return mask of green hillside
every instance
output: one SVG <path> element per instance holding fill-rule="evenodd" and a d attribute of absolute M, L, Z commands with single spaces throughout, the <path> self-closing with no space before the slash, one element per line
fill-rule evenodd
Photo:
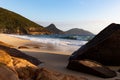
<path fill-rule="evenodd" d="M 4 9 L 0 7 L 0 33 L 5 33 L 20 34 L 50 34 L 50 32 L 43 27 L 37 24 L 22 16 L 11 11 Z"/>

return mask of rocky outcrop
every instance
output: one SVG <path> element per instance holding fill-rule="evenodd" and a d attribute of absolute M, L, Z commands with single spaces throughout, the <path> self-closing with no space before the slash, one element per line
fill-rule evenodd
<path fill-rule="evenodd" d="M 24 53 L 14 48 L 11 48 L 6 46 L 0 45 L 0 49 L 4 50 L 6 52 L 11 56 L 20 58 L 25 59 L 29 61 L 35 65 L 39 65 L 41 62 L 37 59 L 31 56 L 27 55 Z"/>
<path fill-rule="evenodd" d="M 35 73 L 38 68 L 38 67 L 34 65 L 26 60 L 14 57 L 12 57 L 14 68 L 16 71 L 20 79 L 27 80 L 34 79 Z"/>
<path fill-rule="evenodd" d="M 19 80 L 17 73 L 15 72 L 7 66 L 4 64 L 0 63 L 0 80 Z"/>
<path fill-rule="evenodd" d="M 69 69 L 70 69 L 82 72 L 92 74 L 100 77 L 107 78 L 115 77 L 116 76 L 116 72 L 111 70 L 108 68 L 97 62 L 90 60 L 74 60 L 70 61 L 67 67 Z"/>
<path fill-rule="evenodd" d="M 51 71 L 45 68 L 41 68 L 36 66 L 25 60 L 18 58 L 13 57 L 12 60 L 13 58 L 13 63 L 14 67 L 17 72 L 18 75 L 20 79 L 25 80 L 32 80 L 30 79 L 35 80 L 59 80 L 57 79 L 62 80 L 88 80 L 85 78 L 80 77 L 79 79 L 75 77 L 70 75 L 66 75 L 58 72 Z"/>
<path fill-rule="evenodd" d="M 75 77 L 71 75 L 67 75 L 60 73 L 52 71 L 49 70 L 45 68 L 40 68 L 42 69 L 38 69 L 36 72 L 36 76 L 37 74 L 36 80 L 42 80 L 40 79 L 45 80 L 88 80 L 86 79 L 81 77 L 77 78 L 75 78 Z"/>
<path fill-rule="evenodd" d="M 11 55 L 7 54 L 8 53 L 2 50 L 0 50 L 0 69 L 5 68 L 5 70 L 1 70 L 6 73 L 6 76 L 8 75 L 9 78 L 10 74 L 8 74 L 11 73 L 11 76 L 17 76 L 21 79 L 24 80 L 28 80 L 33 79 L 35 75 L 34 76 L 36 69 L 37 71 L 38 67 L 27 61 L 23 59 L 18 58 L 10 56 Z M 0 75 L 1 76 L 3 76 L 2 80 L 3 79 L 4 80 L 4 76 L 2 75 Z M 9 71 L 7 68 L 8 66 L 9 67 Z M 13 79 L 13 80 L 17 80 L 15 79 L 17 78 Z M 8 71 L 9 73 L 7 74 Z M 6 64 L 6 67 L 5 66 Z"/>
<path fill-rule="evenodd" d="M 120 37 L 119 39 L 120 35 L 120 24 L 116 24 L 115 23 L 111 24 L 103 30 L 91 40 L 86 44 L 72 54 L 69 59 L 69 63 L 67 67 L 70 69 L 74 68 L 75 70 L 75 67 L 78 71 L 80 67 L 84 65 L 82 63 L 81 65 L 81 60 L 87 59 L 91 60 L 96 61 L 105 65 L 110 65 L 114 66 L 116 65 L 120 65 Z M 113 72 L 112 72 L 109 70 L 103 67 L 101 68 L 94 68 L 94 69 L 98 71 L 101 70 L 106 74 L 109 73 L 111 74 L 111 77 L 116 75 L 112 73 L 115 73 Z M 89 67 L 87 65 L 87 69 L 83 71 L 87 72 L 85 71 L 91 69 L 93 70 L 93 68 Z M 84 60 L 83 63 L 85 63 Z M 95 72 L 96 74 L 98 73 L 96 72 Z M 108 74 L 107 76 L 109 77 Z M 107 70 L 104 70 L 105 69 Z"/>
<path fill-rule="evenodd" d="M 51 71 L 47 69 L 38 67 L 31 63 L 26 60 L 14 57 L 13 57 L 6 55 L 5 59 L 4 56 L 5 56 L 4 53 L 2 57 L 0 54 L 1 59 L 0 60 L 0 80 L 18 80 L 20 79 L 23 80 L 88 80 L 85 78 L 80 77 L 78 78 L 74 77 L 74 76 L 62 74 L 62 73 Z M 7 56 L 9 59 L 9 61 L 7 60 L 6 59 Z M 4 72 L 4 75 L 1 73 Z M 18 76 L 20 78 L 18 79 Z M 10 64 L 12 65 L 9 65 Z"/>
<path fill-rule="evenodd" d="M 38 67 L 28 61 L 24 59 L 18 58 L 11 56 L 4 51 L 5 50 L 0 50 L 0 80 L 20 80 L 18 79 L 25 80 L 59 80 L 57 79 L 62 80 L 87 80 L 84 78 L 79 78 L 81 79 L 76 78 L 73 76 L 62 74 L 58 72 L 50 71 L 50 70 Z"/>
<path fill-rule="evenodd" d="M 12 69 L 14 69 L 12 62 L 13 64 L 13 60 L 12 60 L 10 55 L 5 52 L 4 50 L 0 50 L 0 63 L 4 64 L 11 68 Z"/>
<path fill-rule="evenodd" d="M 87 80 L 84 78 L 76 78 L 73 76 L 67 75 L 57 72 L 51 71 L 47 69 L 41 68 L 35 65 L 28 61 L 24 58 L 13 56 L 14 53 L 16 56 L 16 53 L 15 53 L 13 48 L 10 48 L 11 50 L 10 49 L 9 51 L 9 47 L 2 45 L 0 45 L 0 80 Z M 8 51 L 5 50 L 7 50 L 8 48 Z M 29 58 L 31 59 L 30 56 Z"/>
<path fill-rule="evenodd" d="M 71 55 L 70 60 L 78 60 L 85 59 L 89 59 L 100 62 L 101 63 L 107 65 L 120 65 L 120 37 L 119 39 L 120 35 L 120 24 L 115 24 L 113 23 L 103 30 L 90 41 L 86 44 L 76 51 Z"/>

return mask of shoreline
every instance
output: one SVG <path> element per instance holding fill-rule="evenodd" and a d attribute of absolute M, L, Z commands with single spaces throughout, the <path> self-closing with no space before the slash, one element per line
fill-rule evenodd
<path fill-rule="evenodd" d="M 54 47 L 50 45 L 44 44 L 37 45 L 37 46 L 35 49 L 34 46 L 36 46 L 35 42 L 28 40 L 18 38 L 10 36 L 6 34 L 0 34 L 0 41 L 1 41 L 10 45 L 12 45 L 16 48 L 18 48 L 20 46 L 25 46 L 27 43 L 27 45 L 30 44 L 29 46 L 31 46 L 27 49 L 17 49 L 19 50 L 27 54 L 27 55 L 31 55 L 31 56 L 35 57 L 43 62 L 43 64 L 38 65 L 41 67 L 45 67 L 51 70 L 61 72 L 61 73 L 73 75 L 77 77 L 84 77 L 88 79 L 89 80 L 111 80 L 120 79 L 120 74 L 118 74 L 118 76 L 114 78 L 109 78 L 107 79 L 101 78 L 87 74 L 79 72 L 73 71 L 66 69 L 66 67 L 68 63 L 68 59 L 72 52 L 70 52 L 72 51 L 68 52 L 57 50 L 55 51 Z M 49 48 L 44 47 L 44 46 L 48 46 L 49 45 Z M 110 68 L 114 69 L 116 68 L 112 67 Z M 39 49 L 38 47 L 39 45 Z M 53 51 L 50 51 L 51 50 Z"/>

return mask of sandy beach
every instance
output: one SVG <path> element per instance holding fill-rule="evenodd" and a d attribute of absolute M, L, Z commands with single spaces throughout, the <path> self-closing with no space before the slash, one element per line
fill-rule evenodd
<path fill-rule="evenodd" d="M 107 79 L 101 78 L 87 74 L 79 72 L 73 71 L 66 69 L 66 67 L 68 63 L 68 59 L 71 54 L 72 54 L 73 50 L 66 50 L 68 51 L 63 50 L 61 50 L 65 48 L 60 49 L 62 48 L 60 47 L 56 48 L 55 46 L 48 44 L 44 44 L 35 42 L 28 40 L 26 40 L 18 38 L 12 37 L 6 34 L 0 34 L 0 41 L 4 42 L 10 45 L 13 45 L 15 49 L 16 47 L 18 50 L 19 45 L 20 46 L 25 46 L 29 48 L 27 49 L 19 49 L 20 50 L 27 54 L 37 58 L 38 59 L 43 62 L 43 63 L 39 65 L 41 67 L 45 67 L 51 70 L 61 72 L 61 73 L 73 75 L 79 77 L 84 77 L 88 79 L 89 80 L 113 80 L 120 79 L 120 74 L 118 73 L 117 77 L 113 78 L 109 78 Z M 118 66 L 116 67 L 109 67 L 112 69 L 117 70 Z M 44 47 L 47 46 L 49 47 Z"/>

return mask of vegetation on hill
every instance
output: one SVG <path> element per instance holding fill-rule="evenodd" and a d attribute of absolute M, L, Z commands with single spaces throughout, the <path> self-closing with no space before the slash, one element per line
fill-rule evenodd
<path fill-rule="evenodd" d="M 43 27 L 37 24 L 22 16 L 18 14 L 8 10 L 4 9 L 0 7 L 0 32 L 3 33 L 13 33 L 17 34 L 15 33 L 20 34 L 50 34 L 50 32 Z"/>
<path fill-rule="evenodd" d="M 63 31 L 57 28 L 54 24 L 51 24 L 45 28 L 51 32 L 51 33 L 56 34 L 63 34 L 67 35 L 65 34 L 70 35 L 94 35 L 94 34 L 86 30 L 81 29 L 77 28 L 74 28 L 67 31 Z"/>
<path fill-rule="evenodd" d="M 66 34 L 79 35 L 94 35 L 94 34 L 88 31 L 82 29 L 76 28 L 72 28 L 74 29 L 71 29 L 65 32 L 65 34 Z"/>

